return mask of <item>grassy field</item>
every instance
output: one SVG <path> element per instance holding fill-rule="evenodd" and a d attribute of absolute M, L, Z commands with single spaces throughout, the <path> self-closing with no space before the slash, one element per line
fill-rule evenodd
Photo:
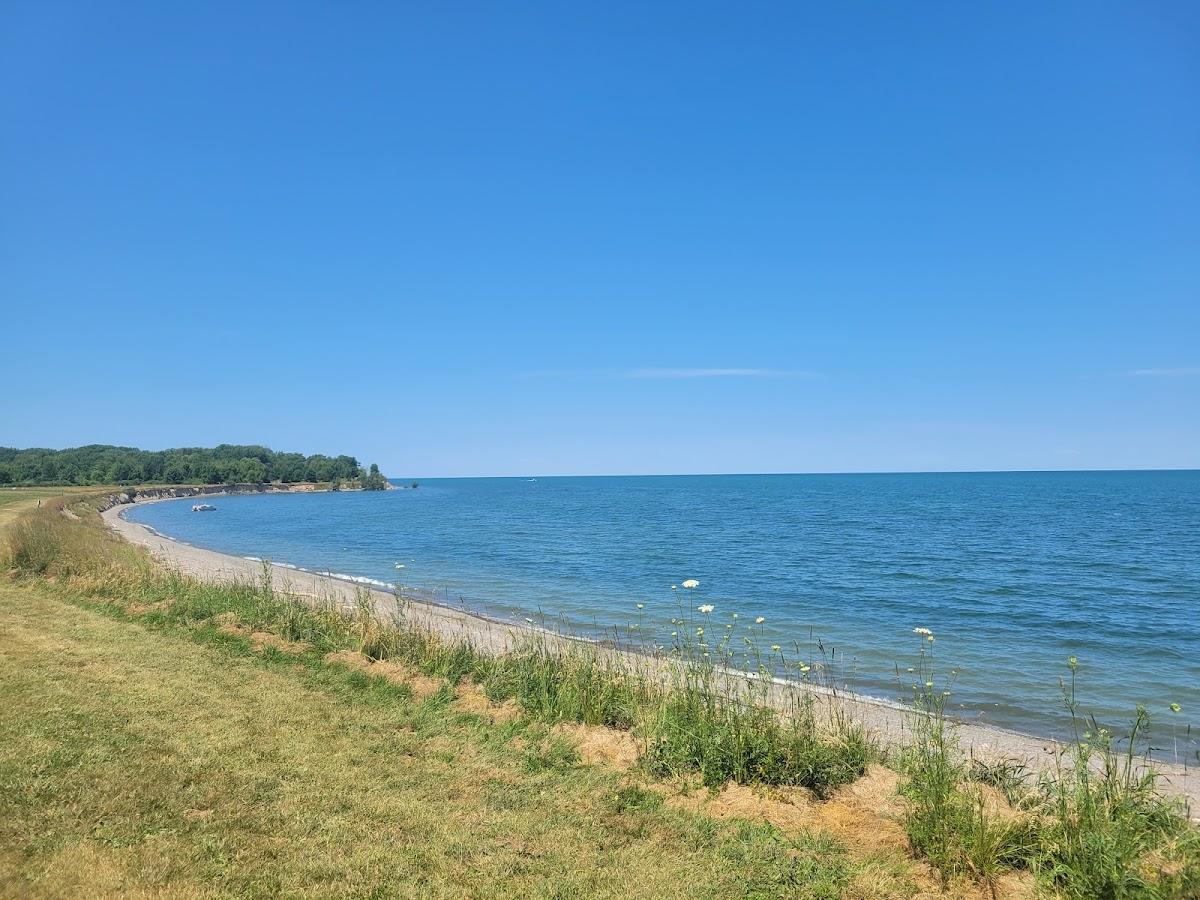
<path fill-rule="evenodd" d="M 29 511 L 0 534 L 0 715 L 0 894 L 7 896 L 625 896 L 875 898 L 937 896 L 1191 897 L 1200 894 L 1200 835 L 1156 789 L 1155 778 L 1132 777 L 1113 745 L 1089 736 L 1057 779 L 1032 782 L 1006 770 L 970 767 L 955 751 L 953 729 L 940 715 L 938 685 L 914 699 L 921 715 L 912 748 L 885 756 L 853 723 L 818 723 L 803 706 L 784 721 L 746 697 L 731 704 L 712 691 L 708 644 L 697 637 L 677 685 L 666 693 L 584 657 L 528 652 L 496 660 L 439 642 L 401 623 L 380 623 L 364 605 L 353 613 L 296 602 L 265 583 L 212 585 L 165 571 L 107 530 L 73 497 L 74 521 L 51 508 Z"/>
<path fill-rule="evenodd" d="M 21 487 L 17 488 L 0 488 L 0 530 L 23 512 L 38 505 L 39 501 L 62 497 L 74 491 L 82 496 L 95 492 L 95 488 L 90 488 L 85 491 L 70 488 L 56 487 Z"/>

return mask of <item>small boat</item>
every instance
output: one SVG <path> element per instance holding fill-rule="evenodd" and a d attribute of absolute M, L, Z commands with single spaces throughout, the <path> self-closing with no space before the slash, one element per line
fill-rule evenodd
<path fill-rule="evenodd" d="M 216 507 L 212 505 L 208 504 L 196 504 L 192 506 L 192 512 L 211 511 L 215 511 Z"/>

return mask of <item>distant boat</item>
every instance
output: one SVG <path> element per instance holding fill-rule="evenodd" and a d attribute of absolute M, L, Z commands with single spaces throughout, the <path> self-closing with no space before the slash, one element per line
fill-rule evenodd
<path fill-rule="evenodd" d="M 208 504 L 196 504 L 192 506 L 192 512 L 211 511 L 215 511 L 216 507 L 212 505 Z"/>

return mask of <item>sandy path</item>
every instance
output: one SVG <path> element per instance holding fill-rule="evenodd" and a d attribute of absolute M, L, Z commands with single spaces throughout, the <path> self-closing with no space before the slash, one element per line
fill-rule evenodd
<path fill-rule="evenodd" d="M 484 653 L 499 654 L 526 645 L 535 635 L 556 649 L 578 649 L 586 643 L 575 639 L 490 620 L 456 609 L 409 599 L 405 613 L 406 621 L 446 640 L 465 642 Z M 148 549 L 157 559 L 182 572 L 207 581 L 261 581 L 264 564 L 174 541 L 127 520 L 121 515 L 130 505 L 118 505 L 102 513 L 106 523 L 127 540 Z M 782 709 L 789 708 L 796 689 L 810 692 L 822 706 L 835 708 L 861 722 L 884 743 L 895 745 L 904 742 L 909 731 L 909 715 L 903 708 L 813 686 L 798 687 L 773 685 L 770 700 Z M 1053 770 L 1057 744 L 1053 741 L 987 725 L 965 722 L 960 725 L 960 743 L 963 749 L 982 759 L 1018 761 L 1037 771 Z M 329 598 L 352 608 L 363 585 L 274 564 L 270 565 L 275 588 L 312 599 Z M 1194 816 L 1200 815 L 1200 770 L 1164 763 L 1156 767 L 1165 776 L 1167 789 L 1188 799 Z M 616 663 L 654 678 L 669 678 L 667 661 L 611 648 L 600 649 Z M 397 597 L 386 591 L 369 589 L 376 608 L 383 617 L 397 611 Z M 150 500 L 141 502 L 189 502 L 185 500 Z"/>

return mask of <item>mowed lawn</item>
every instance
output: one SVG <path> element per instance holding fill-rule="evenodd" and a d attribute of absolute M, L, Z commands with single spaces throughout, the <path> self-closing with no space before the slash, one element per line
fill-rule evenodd
<path fill-rule="evenodd" d="M 163 627 L 41 587 L 0 581 L 0 894 L 7 896 L 617 896 L 906 896 L 906 880 L 851 859 L 829 838 L 800 831 L 784 834 L 766 825 L 712 819 L 665 805 L 632 774 L 581 764 L 571 747 L 542 727 L 521 720 L 502 722 L 460 710 L 449 687 L 417 703 L 407 687 L 269 649 L 257 653 L 238 637 Z"/>
<path fill-rule="evenodd" d="M 77 489 L 66 489 L 59 487 L 19 487 L 15 488 L 5 487 L 0 489 L 0 529 L 2 529 L 22 512 L 32 507 L 36 507 L 39 501 L 60 497 L 69 492 L 77 492 Z M 86 489 L 92 493 L 98 489 Z"/>

